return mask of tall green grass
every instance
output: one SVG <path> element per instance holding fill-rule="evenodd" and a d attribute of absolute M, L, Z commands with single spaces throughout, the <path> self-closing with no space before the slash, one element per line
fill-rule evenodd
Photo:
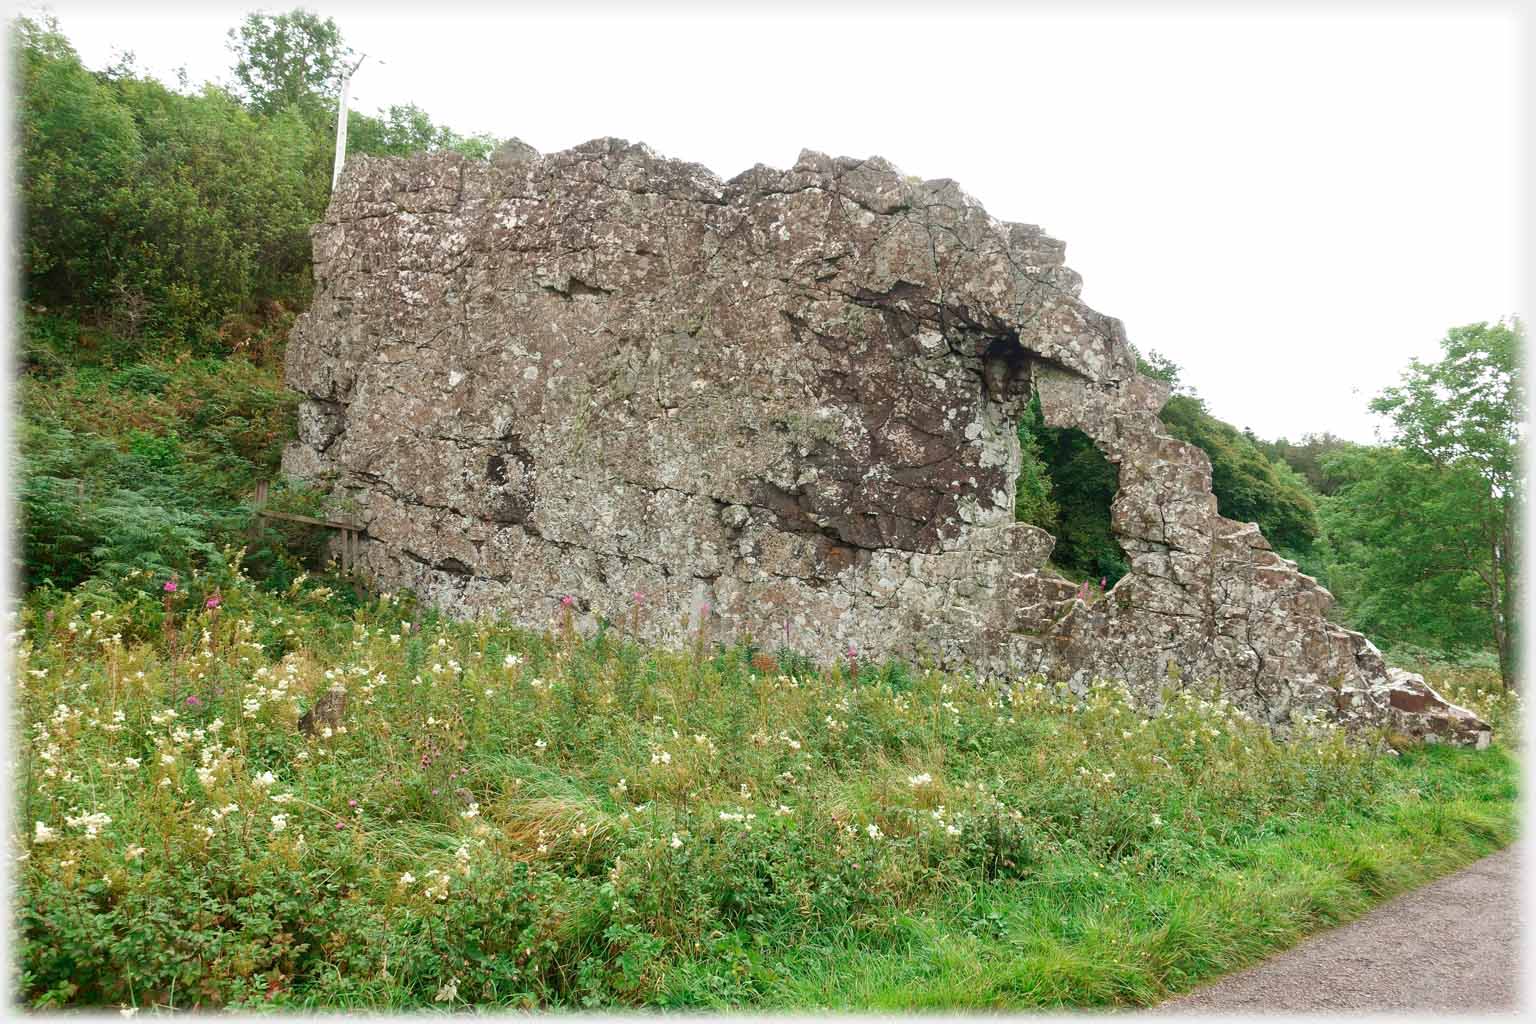
<path fill-rule="evenodd" d="M 306 578 L 275 594 L 250 585 L 230 552 L 216 575 L 157 578 L 36 593 L 24 610 L 14 697 L 22 730 L 16 788 L 20 991 L 28 1006 L 261 1006 L 396 1009 L 430 1006 L 1023 1007 L 1143 1005 L 1258 957 L 1507 842 L 1514 832 L 1515 762 L 1502 745 L 1480 752 L 1432 748 L 1395 757 L 1313 722 L 1280 743 L 1214 691 L 1183 693 L 1151 716 L 1106 682 L 1079 696 L 1037 679 L 985 680 L 891 664 L 811 668 L 801 655 L 736 646 L 664 651 L 629 643 L 620 624 L 583 636 L 556 604 L 545 632 L 442 620 L 398 595 L 360 601 Z M 349 695 L 343 728 L 300 733 L 299 714 L 333 686 Z"/>

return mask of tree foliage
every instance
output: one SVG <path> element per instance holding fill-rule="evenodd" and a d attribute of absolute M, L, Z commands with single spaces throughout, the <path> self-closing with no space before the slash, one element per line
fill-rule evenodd
<path fill-rule="evenodd" d="M 333 154 L 335 78 L 349 52 L 334 22 L 301 10 L 283 14 L 251 14 L 230 34 L 239 94 L 208 84 L 197 90 L 175 89 L 137 73 L 128 59 L 101 74 L 87 70 L 52 20 L 17 19 L 12 28 L 18 68 L 23 295 L 34 306 L 68 310 L 121 336 L 144 338 L 149 348 L 214 347 L 229 318 L 277 303 L 291 308 L 305 302 L 309 286 L 309 229 L 322 215 L 329 196 Z M 353 151 L 387 156 L 446 149 L 486 159 L 497 142 L 488 136 L 461 136 L 410 104 L 393 106 L 376 118 L 362 113 L 348 119 Z"/>
<path fill-rule="evenodd" d="M 1489 645 L 1488 612 L 1480 570 L 1485 562 L 1477 533 L 1477 491 L 1475 475 L 1463 470 L 1442 468 L 1406 449 L 1386 446 L 1353 446 L 1341 449 L 1326 459 L 1329 474 L 1344 483 L 1323 504 L 1323 518 L 1334 553 L 1324 579 L 1345 609 L 1352 625 L 1387 645 L 1410 644 L 1453 654 Z"/>
<path fill-rule="evenodd" d="M 1283 462 L 1303 477 L 1308 487 L 1318 494 L 1325 496 L 1334 494 L 1346 480 L 1329 473 L 1325 465 L 1331 455 L 1353 447 L 1354 443 L 1325 431 L 1321 433 L 1304 433 L 1298 443 L 1293 443 L 1282 437 L 1274 442 L 1261 442 L 1259 446 L 1273 461 Z"/>
<path fill-rule="evenodd" d="M 1507 323 L 1480 323 L 1451 329 L 1442 343 L 1442 358 L 1432 363 L 1413 360 L 1398 385 L 1388 388 L 1371 403 L 1372 410 L 1390 416 L 1395 433 L 1392 446 L 1341 453 L 1326 462 L 1329 471 L 1350 480 L 1329 500 L 1327 516 L 1339 560 L 1329 579 L 1348 593 L 1358 623 L 1391 636 L 1453 648 L 1487 644 L 1497 652 L 1506 686 L 1514 680 L 1517 637 L 1518 519 L 1524 488 L 1520 465 L 1524 434 L 1524 388 L 1517 360 L 1524 326 L 1517 320 Z"/>
<path fill-rule="evenodd" d="M 232 70 L 242 96 L 255 112 L 268 115 L 293 107 L 322 123 L 334 101 L 353 52 L 344 42 L 336 21 L 299 8 L 282 14 L 252 13 L 228 33 L 228 47 L 237 60 Z"/>
<path fill-rule="evenodd" d="M 347 152 L 381 156 L 405 156 L 417 153 L 446 151 L 457 152 L 472 159 L 488 159 L 499 143 L 495 138 L 485 135 L 462 136 L 446 126 L 434 124 L 427 112 L 414 104 L 390 105 L 377 116 L 355 113 L 349 115 L 347 130 Z"/>
<path fill-rule="evenodd" d="M 22 19 L 15 36 L 19 49 L 24 296 L 34 304 L 69 308 L 112 325 L 119 332 L 185 340 L 210 339 L 225 315 L 264 300 L 303 297 L 308 265 L 308 226 L 314 221 L 319 198 L 306 180 L 306 160 L 315 140 L 303 121 L 291 115 L 256 118 L 227 93 L 211 86 L 191 95 L 175 92 L 152 79 L 91 74 L 55 27 Z"/>

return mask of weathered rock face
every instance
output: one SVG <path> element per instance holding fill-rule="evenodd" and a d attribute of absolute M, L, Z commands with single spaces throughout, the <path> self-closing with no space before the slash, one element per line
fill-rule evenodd
<path fill-rule="evenodd" d="M 758 166 L 730 181 L 615 139 L 543 157 L 523 144 L 484 165 L 449 156 L 351 162 L 314 240 L 317 296 L 288 346 L 288 382 L 307 396 L 284 469 L 354 502 L 369 537 L 362 563 L 384 586 L 410 585 L 432 602 L 464 615 L 493 611 L 542 627 L 570 594 L 581 619 L 636 623 L 645 638 L 673 642 L 697 630 L 823 655 L 896 656 L 993 673 L 1039 671 L 1084 686 L 1094 677 L 1126 679 L 1149 700 L 1177 680 L 1220 680 L 1231 699 L 1278 726 L 1305 712 L 1385 725 L 1393 714 L 1387 670 L 1370 642 L 1325 620 L 1331 596 L 1273 552 L 1255 527 L 1218 516 L 1204 452 L 1158 433 L 1163 386 L 1138 375 L 1119 322 L 1085 307 L 1060 243 L 1031 226 L 997 222 L 953 182 L 906 179 L 886 162 L 804 154 L 788 172 Z M 1120 469 L 1112 522 L 1133 569 L 1102 601 L 1077 601 L 1073 585 L 1043 570 L 1053 538 L 1012 518 L 1019 411 L 1037 390 L 1048 422 L 1083 429 Z M 1454 739 L 1487 726 L 1465 727 L 1421 730 Z"/>

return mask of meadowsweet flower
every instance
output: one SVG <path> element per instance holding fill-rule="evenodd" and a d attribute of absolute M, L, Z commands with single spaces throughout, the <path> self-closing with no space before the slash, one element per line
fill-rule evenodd
<path fill-rule="evenodd" d="M 461 818 L 467 819 L 473 819 L 479 815 L 479 808 L 478 803 L 472 801 L 467 809 L 460 813 Z"/>
<path fill-rule="evenodd" d="M 56 841 L 58 837 L 56 831 L 48 826 L 42 821 L 36 821 L 33 840 L 34 844 L 39 845 L 45 845 Z"/>
<path fill-rule="evenodd" d="M 676 849 L 683 846 L 683 841 L 676 832 L 673 832 L 669 844 L 671 848 Z"/>
<path fill-rule="evenodd" d="M 931 784 L 933 780 L 931 774 L 926 771 L 917 775 L 909 776 L 909 785 L 914 788 L 918 788 L 927 785 Z"/>
<path fill-rule="evenodd" d="M 270 769 L 256 776 L 252 781 L 253 785 L 263 789 L 271 787 L 276 781 L 274 773 Z"/>
<path fill-rule="evenodd" d="M 962 830 L 961 828 L 952 824 L 946 824 L 945 829 L 946 833 L 951 836 L 957 836 L 961 834 Z"/>
<path fill-rule="evenodd" d="M 510 668 L 515 667 L 521 664 L 524 659 L 519 655 L 509 653 L 504 657 L 503 662 L 504 667 Z"/>
<path fill-rule="evenodd" d="M 287 827 L 288 819 L 288 815 L 279 813 L 271 816 L 272 832 L 281 832 Z"/>
<path fill-rule="evenodd" d="M 792 814 L 793 812 L 791 808 L 783 804 L 779 804 L 776 809 L 775 814 L 777 816 L 787 816 Z"/>
<path fill-rule="evenodd" d="M 415 883 L 417 879 L 408 871 L 402 874 L 397 884 L 404 885 L 410 885 Z"/>
<path fill-rule="evenodd" d="M 534 745 L 536 749 L 543 750 L 547 748 L 547 742 L 541 738 L 536 740 Z"/>
<path fill-rule="evenodd" d="M 1150 822 L 1153 827 L 1158 827 L 1164 823 L 1159 814 L 1154 813 L 1151 817 Z"/>
<path fill-rule="evenodd" d="M 884 838 L 884 834 L 876 824 L 870 823 L 865 830 L 871 839 L 877 840 Z"/>

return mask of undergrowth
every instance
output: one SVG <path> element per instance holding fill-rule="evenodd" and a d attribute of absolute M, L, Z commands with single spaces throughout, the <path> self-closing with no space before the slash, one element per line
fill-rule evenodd
<path fill-rule="evenodd" d="M 888 664 L 814 668 L 786 651 L 695 646 L 680 653 L 632 644 L 619 626 L 578 637 L 557 606 L 545 632 L 442 620 L 401 595 L 364 600 L 303 577 L 278 593 L 251 585 L 231 553 L 217 573 L 34 593 L 24 608 L 18 645 L 17 918 L 21 996 L 28 1006 L 308 1007 L 390 1009 L 436 1006 L 910 1007 L 1143 1005 L 1253 959 L 1509 841 L 1514 831 L 1515 761 L 1501 744 L 1482 752 L 1434 748 L 1388 757 L 1314 722 L 1281 743 L 1214 692 L 1181 695 L 1150 716 L 1109 683 L 1079 695 L 1036 679 L 982 680 Z M 339 685 L 349 696 L 343 725 L 305 735 L 296 723 L 322 692 Z M 1488 715 L 1477 689 L 1458 695 Z"/>

